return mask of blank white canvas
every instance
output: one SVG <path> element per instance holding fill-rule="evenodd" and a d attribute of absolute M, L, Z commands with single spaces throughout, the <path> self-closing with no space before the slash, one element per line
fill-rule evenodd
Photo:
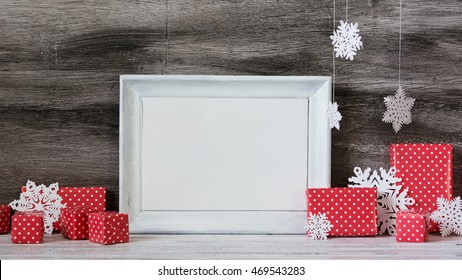
<path fill-rule="evenodd" d="M 142 149 L 142 169 L 141 182 L 142 186 L 141 209 L 147 210 L 305 210 L 305 192 L 307 181 L 307 153 L 308 99 L 202 98 L 170 98 L 154 97 L 143 98 Z"/>

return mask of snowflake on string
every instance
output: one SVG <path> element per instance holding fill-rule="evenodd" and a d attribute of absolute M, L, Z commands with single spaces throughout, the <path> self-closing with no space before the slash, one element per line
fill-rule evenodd
<path fill-rule="evenodd" d="M 396 221 L 396 213 L 400 210 L 407 210 L 409 206 L 415 203 L 414 199 L 407 197 L 408 192 L 407 188 L 403 190 L 401 185 L 397 185 L 398 182 L 401 182 L 401 178 L 395 178 L 396 170 L 393 166 L 388 172 L 384 169 L 380 167 L 380 176 L 376 170 L 371 173 L 371 168 L 366 168 L 363 173 L 360 167 L 355 167 L 354 170 L 356 177 L 350 177 L 348 181 L 355 183 L 347 187 L 373 187 L 377 188 L 378 197 L 377 198 L 377 207 L 379 222 L 379 234 L 383 236 L 387 231 L 389 235 L 395 235 Z"/>
<path fill-rule="evenodd" d="M 67 206 L 62 204 L 62 197 L 58 193 L 59 188 L 58 183 L 52 184 L 48 187 L 42 184 L 38 186 L 34 183 L 36 182 L 28 181 L 26 185 L 26 191 L 20 194 L 20 200 L 15 200 L 9 204 L 14 210 L 21 211 L 43 211 L 44 215 L 44 219 L 45 233 L 52 234 L 54 222 L 58 221 L 61 208 L 65 208 Z"/>
<path fill-rule="evenodd" d="M 330 129 L 334 128 L 334 127 L 338 130 L 340 130 L 340 126 L 339 122 L 342 120 L 342 116 L 338 110 L 338 106 L 337 102 L 329 102 L 328 107 L 327 114 L 329 121 L 329 125 Z"/>
<path fill-rule="evenodd" d="M 442 235 L 444 237 L 454 233 L 458 235 L 462 235 L 462 202 L 460 197 L 456 197 L 450 201 L 444 198 L 438 198 L 437 201 L 438 210 L 432 212 L 430 218 L 435 222 L 439 224 L 439 228 Z"/>
<path fill-rule="evenodd" d="M 340 21 L 340 24 L 337 29 L 330 38 L 334 46 L 335 56 L 352 60 L 357 53 L 363 46 L 357 23 L 351 23 Z"/>
<path fill-rule="evenodd" d="M 313 214 L 309 213 L 309 216 L 307 220 L 306 227 L 306 234 L 310 236 L 312 240 L 313 240 L 327 239 L 328 234 L 332 228 L 333 227 L 329 220 L 327 219 L 326 214 L 318 213 L 320 214 Z"/>
<path fill-rule="evenodd" d="M 382 121 L 388 123 L 392 123 L 394 131 L 397 133 L 401 128 L 403 124 L 411 124 L 412 120 L 411 110 L 415 102 L 415 98 L 407 97 L 402 87 L 399 87 L 394 96 L 388 96 L 384 98 L 384 100 L 387 110 L 384 114 Z"/>

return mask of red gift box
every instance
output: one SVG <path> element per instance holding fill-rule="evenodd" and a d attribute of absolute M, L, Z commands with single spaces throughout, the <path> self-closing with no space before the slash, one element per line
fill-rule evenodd
<path fill-rule="evenodd" d="M 10 233 L 10 220 L 11 208 L 8 206 L 10 205 L 0 204 L 0 234 Z"/>
<path fill-rule="evenodd" d="M 17 212 L 12 216 L 11 229 L 11 242 L 19 244 L 37 244 L 41 243 L 44 235 L 44 231 L 43 212 L 37 211 L 32 211 L 28 212 Z"/>
<path fill-rule="evenodd" d="M 72 240 L 79 240 L 88 239 L 88 214 L 99 210 L 95 210 L 97 209 L 81 206 L 79 207 L 75 207 L 65 208 L 61 210 L 60 220 L 60 224 L 61 234 L 65 237 Z"/>
<path fill-rule="evenodd" d="M 62 204 L 64 204 L 68 207 L 74 207 L 81 206 L 90 207 L 95 209 L 99 211 L 106 211 L 106 187 L 63 187 L 59 187 L 58 193 L 62 198 Z M 53 224 L 54 230 L 60 231 L 60 222 L 58 221 Z M 25 192 L 25 187 L 23 187 L 22 191 Z"/>
<path fill-rule="evenodd" d="M 376 188 L 308 188 L 306 192 L 307 200 L 307 213 L 317 214 L 321 213 L 325 214 L 332 225 L 332 229 L 329 233 L 330 236 L 374 236 L 378 234 L 377 221 L 377 193 Z"/>
<path fill-rule="evenodd" d="M 124 243 L 129 241 L 129 233 L 128 214 L 126 214 L 110 211 L 112 212 L 100 212 L 90 213 L 88 218 L 89 232 L 89 240 L 92 242 L 108 245 L 106 244 Z"/>
<path fill-rule="evenodd" d="M 401 242 L 425 242 L 427 235 L 427 231 L 428 219 L 425 214 L 418 213 L 411 211 L 400 211 L 396 213 L 396 241 Z"/>
<path fill-rule="evenodd" d="M 389 147 L 390 153 L 391 166 L 395 167 L 397 171 L 395 176 L 402 179 L 401 184 L 409 190 L 408 197 L 415 199 L 415 204 L 408 207 L 410 209 L 420 213 L 426 213 L 431 212 L 437 209 L 436 200 L 440 197 L 451 199 L 453 194 L 452 157 L 452 145 L 448 144 L 394 144 Z M 438 225 L 430 220 L 428 231 L 431 232 L 438 231 Z"/>

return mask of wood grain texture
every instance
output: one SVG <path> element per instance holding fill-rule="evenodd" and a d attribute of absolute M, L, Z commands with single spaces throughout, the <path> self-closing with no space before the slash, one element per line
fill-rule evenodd
<path fill-rule="evenodd" d="M 42 244 L 34 245 L 15 244 L 11 243 L 9 235 L 0 235 L 0 259 L 116 259 L 185 259 L 196 260 L 243 259 L 247 260 L 256 259 L 288 259 L 292 260 L 319 259 L 335 259 L 339 260 L 352 259 L 383 260 L 396 259 L 400 260 L 441 259 L 462 260 L 462 237 L 455 236 L 445 237 L 430 235 L 427 243 L 404 243 L 396 242 L 394 237 L 356 238 L 331 238 L 326 242 L 315 240 L 310 240 L 307 236 L 299 235 L 130 235 L 130 243 L 110 245 L 106 246 L 90 242 L 86 240 L 71 241 L 56 234 L 51 236 L 45 236 Z"/>
<path fill-rule="evenodd" d="M 18 197 L 18 189 L 14 187 L 25 183 L 27 179 L 48 183 L 58 181 L 63 185 L 108 185 L 108 208 L 117 209 L 118 181 L 118 75 L 123 74 L 222 74 L 245 75 L 332 75 L 332 51 L 329 36 L 332 32 L 333 1 L 219 0 L 195 0 L 123 1 L 119 0 L 79 1 L 54 0 L 16 1 L 0 0 L 0 180 L 0 203 L 6 203 Z M 408 94 L 417 99 L 413 111 L 413 123 L 395 134 L 390 125 L 381 121 L 384 110 L 383 97 L 394 93 L 397 88 L 399 1 L 364 0 L 350 1 L 348 19 L 358 23 L 365 46 L 353 62 L 337 59 L 336 94 L 344 119 L 341 124 L 341 131 L 333 131 L 332 185 L 345 186 L 354 166 L 373 167 L 388 166 L 387 145 L 400 142 L 430 142 L 454 144 L 454 171 L 455 194 L 462 195 L 462 37 L 462 6 L 459 0 L 412 0 L 403 2 L 403 29 L 402 84 Z M 344 19 L 345 5 L 337 0 L 336 20 Z"/>

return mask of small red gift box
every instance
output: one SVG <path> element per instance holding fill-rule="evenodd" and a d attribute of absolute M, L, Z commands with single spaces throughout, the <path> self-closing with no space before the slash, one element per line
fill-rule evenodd
<path fill-rule="evenodd" d="M 418 213 L 411 211 L 400 211 L 396 213 L 396 241 L 401 242 L 425 242 L 427 235 L 427 229 L 428 219 L 425 214 Z"/>
<path fill-rule="evenodd" d="M 374 236 L 378 234 L 377 221 L 377 193 L 376 188 L 308 188 L 306 192 L 307 200 L 307 212 L 314 214 L 320 213 L 325 214 L 332 225 L 332 229 L 329 233 L 330 236 Z"/>
<path fill-rule="evenodd" d="M 75 207 L 65 208 L 61 210 L 60 220 L 60 224 L 61 234 L 65 237 L 72 240 L 79 240 L 88 239 L 88 214 L 94 212 L 99 211 L 92 208 L 81 206 L 79 207 Z"/>
<path fill-rule="evenodd" d="M 44 232 L 43 212 L 37 211 L 32 211 L 30 212 L 17 212 L 12 216 L 11 229 L 11 242 L 19 244 L 37 244 L 42 243 Z"/>
<path fill-rule="evenodd" d="M 100 212 L 90 213 L 88 218 L 89 232 L 89 240 L 92 242 L 108 245 L 106 244 L 124 243 L 129 241 L 129 233 L 128 214 L 126 214 L 110 211 L 112 212 Z"/>
<path fill-rule="evenodd" d="M 415 204 L 407 207 L 420 213 L 426 213 L 431 212 L 437 209 L 436 200 L 440 197 L 448 199 L 452 199 L 453 189 L 452 162 L 452 145 L 448 144 L 394 144 L 389 147 L 390 153 L 391 166 L 395 167 L 397 171 L 395 175 L 403 180 L 399 183 L 409 190 L 408 197 L 415 199 Z M 438 231 L 438 225 L 430 220 L 428 231 L 431 232 Z"/>
<path fill-rule="evenodd" d="M 9 206 L 9 205 L 0 204 L 0 234 L 10 233 L 10 219 L 11 209 Z"/>

